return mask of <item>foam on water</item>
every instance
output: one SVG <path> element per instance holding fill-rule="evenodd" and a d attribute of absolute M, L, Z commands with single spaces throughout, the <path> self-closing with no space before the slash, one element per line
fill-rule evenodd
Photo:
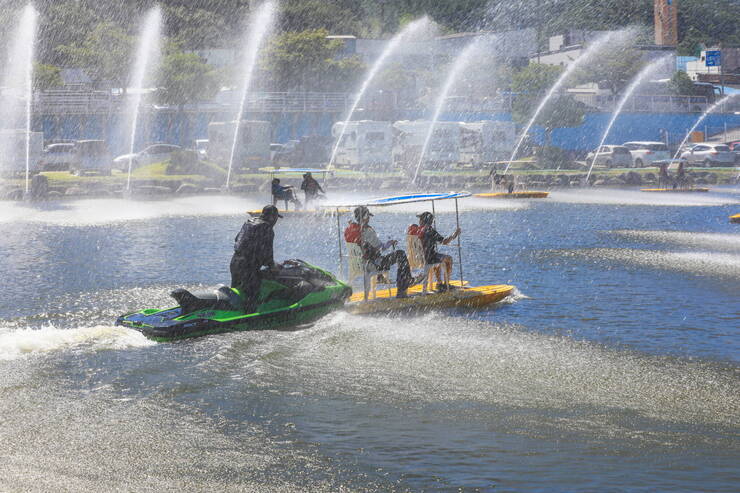
<path fill-rule="evenodd" d="M 611 232 L 622 237 L 634 240 L 691 247 L 734 252 L 740 252 L 740 234 L 702 233 L 697 232 L 675 231 L 650 231 L 628 230 L 618 230 Z"/>
<path fill-rule="evenodd" d="M 231 196 L 202 196 L 157 200 L 95 199 L 56 202 L 36 205 L 27 203 L 7 202 L 0 202 L 0 223 L 16 222 L 27 223 L 31 222 L 53 224 L 63 226 L 83 226 L 122 222 L 149 220 L 165 217 L 200 216 L 214 216 L 243 215 L 246 211 L 264 205 L 263 201 Z"/>
<path fill-rule="evenodd" d="M 642 267 L 688 273 L 706 277 L 725 278 L 740 280 L 740 254 L 720 253 L 708 251 L 684 252 L 677 252 L 631 249 L 593 248 L 580 250 L 564 251 L 558 252 L 563 256 L 568 256 L 620 262 Z"/>
<path fill-rule="evenodd" d="M 11 360 L 34 354 L 62 351 L 80 348 L 86 348 L 90 350 L 111 350 L 150 346 L 156 343 L 147 339 L 139 332 L 122 327 L 100 326 L 83 327 L 72 329 L 59 329 L 51 326 L 40 329 L 19 329 L 11 330 L 0 328 L 0 360 Z"/>
<path fill-rule="evenodd" d="M 737 199 L 725 196 L 718 196 L 711 193 L 689 192 L 685 193 L 673 192 L 668 193 L 652 192 L 642 192 L 638 190 L 608 189 L 603 188 L 585 189 L 581 188 L 577 190 L 562 190 L 552 191 L 549 196 L 552 201 L 567 203 L 584 204 L 619 205 L 662 206 L 691 206 L 695 207 L 704 206 L 716 206 L 740 203 Z"/>
<path fill-rule="evenodd" d="M 735 391 L 736 382 L 731 372 L 699 363 L 646 356 L 637 353 L 609 350 L 594 344 L 560 337 L 524 332 L 514 326 L 450 317 L 437 313 L 411 318 L 361 317 L 337 313 L 320 320 L 313 329 L 285 334 L 271 334 L 260 339 L 262 347 L 254 364 L 238 366 L 237 361 L 243 361 L 245 347 L 237 337 L 223 338 L 224 345 L 209 365 L 230 365 L 229 371 L 267 386 L 283 386 L 288 379 L 302 391 L 329 397 L 337 394 L 401 405 L 412 402 L 472 402 L 493 407 L 493 414 L 497 406 L 546 410 L 602 409 L 605 415 L 639 414 L 643 419 L 736 426 L 740 412 L 740 397 Z M 600 421 L 605 416 L 594 416 L 594 422 Z"/>

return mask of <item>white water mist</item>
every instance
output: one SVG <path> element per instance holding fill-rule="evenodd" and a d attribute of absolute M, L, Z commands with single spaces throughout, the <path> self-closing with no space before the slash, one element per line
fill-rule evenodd
<path fill-rule="evenodd" d="M 339 145 L 345 133 L 347 127 L 359 103 L 364 96 L 371 83 L 390 57 L 395 53 L 401 42 L 406 40 L 429 25 L 429 20 L 426 16 L 410 23 L 400 32 L 393 37 L 386 45 L 380 56 L 374 63 L 368 72 L 361 86 L 359 91 L 356 95 L 346 119 L 343 123 L 340 133 L 335 142 L 328 165 L 329 170 L 333 167 L 334 162 Z"/>
<path fill-rule="evenodd" d="M 412 185 L 416 183 L 425 155 L 433 134 L 435 126 L 444 107 L 445 101 L 449 92 L 457 81 L 461 73 L 466 69 L 473 57 L 474 52 L 480 47 L 480 41 L 477 39 L 467 45 L 455 60 L 450 69 L 441 91 L 438 96 L 435 107 L 435 110 L 426 135 L 412 180 Z"/>
<path fill-rule="evenodd" d="M 144 91 L 153 81 L 153 75 L 158 64 L 161 53 L 160 43 L 161 39 L 161 25 L 162 19 L 161 10 L 158 6 L 151 9 L 146 16 L 141 31 L 133 64 L 132 80 L 130 86 L 131 94 L 128 95 L 127 115 L 131 115 L 131 123 L 128 168 L 126 191 L 130 191 L 133 156 L 135 149 L 139 119 Z"/>
<path fill-rule="evenodd" d="M 249 20 L 243 46 L 244 56 L 242 63 L 242 89 L 240 102 L 235 121 L 235 126 L 226 178 L 225 187 L 229 187 L 233 166 L 245 104 L 252 81 L 259 53 L 275 22 L 276 6 L 274 2 L 268 1 L 260 6 Z"/>

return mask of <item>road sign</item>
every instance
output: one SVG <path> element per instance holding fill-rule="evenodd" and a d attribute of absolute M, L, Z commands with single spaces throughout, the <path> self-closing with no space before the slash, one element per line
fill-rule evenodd
<path fill-rule="evenodd" d="M 721 51 L 717 50 L 712 51 L 706 51 L 705 62 L 705 66 L 712 67 L 721 66 Z"/>

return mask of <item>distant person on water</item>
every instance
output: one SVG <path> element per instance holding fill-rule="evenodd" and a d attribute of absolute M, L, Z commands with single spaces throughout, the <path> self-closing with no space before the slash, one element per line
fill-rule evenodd
<path fill-rule="evenodd" d="M 501 186 L 501 182 L 503 178 L 503 175 L 499 175 L 495 166 L 494 166 L 489 174 L 489 176 L 491 179 L 491 191 L 495 191 Z"/>
<path fill-rule="evenodd" d="M 230 265 L 231 279 L 231 287 L 239 290 L 243 297 L 245 313 L 252 313 L 256 310 L 256 306 L 262 280 L 261 269 L 265 267 L 271 270 L 275 269 L 273 254 L 274 226 L 278 219 L 282 217 L 274 205 L 267 205 L 263 208 L 260 217 L 250 219 L 244 224 L 235 239 L 234 250 Z"/>
<path fill-rule="evenodd" d="M 293 186 L 286 186 L 280 185 L 280 180 L 277 178 L 273 178 L 271 185 L 271 191 L 273 199 L 273 205 L 274 205 L 281 200 L 285 202 L 286 211 L 288 208 L 288 202 L 292 202 L 297 211 L 301 206 L 301 202 L 297 199 Z"/>
<path fill-rule="evenodd" d="M 451 256 L 437 252 L 437 244 L 447 245 L 455 239 L 461 234 L 461 229 L 457 228 L 452 234 L 447 237 L 443 237 L 434 227 L 434 215 L 430 212 L 423 212 L 417 216 L 419 219 L 419 228 L 416 233 L 421 239 L 426 264 L 443 264 L 447 274 L 446 278 L 450 279 L 452 274 L 453 260 Z M 445 291 L 451 287 L 447 284 L 442 284 L 438 275 L 438 290 Z"/>
<path fill-rule="evenodd" d="M 303 175 L 303 181 L 300 188 L 304 191 L 305 197 L 305 205 L 307 209 L 309 204 L 309 203 L 319 197 L 319 193 L 326 194 L 316 179 L 313 178 L 311 173 L 308 172 Z"/>
<path fill-rule="evenodd" d="M 687 182 L 686 175 L 685 166 L 684 162 L 679 162 L 676 173 L 676 179 L 674 187 L 677 186 L 682 189 L 687 187 Z"/>
<path fill-rule="evenodd" d="M 408 288 L 414 280 L 411 274 L 407 256 L 403 250 L 396 250 L 383 256 L 382 251 L 397 245 L 396 239 L 381 243 L 373 227 L 369 225 L 370 218 L 374 215 L 364 206 L 359 206 L 354 211 L 355 222 L 351 222 L 345 232 L 346 242 L 359 244 L 362 250 L 363 260 L 371 264 L 379 271 L 388 271 L 393 264 L 397 264 L 396 284 L 397 288 L 397 298 L 406 298 Z"/>
<path fill-rule="evenodd" d="M 659 164 L 659 177 L 658 182 L 659 188 L 668 188 L 671 182 L 670 177 L 668 173 L 668 162 L 663 162 Z"/>
<path fill-rule="evenodd" d="M 509 194 L 513 193 L 515 188 L 516 183 L 515 178 L 513 175 L 511 175 L 508 181 L 508 186 L 507 190 Z"/>

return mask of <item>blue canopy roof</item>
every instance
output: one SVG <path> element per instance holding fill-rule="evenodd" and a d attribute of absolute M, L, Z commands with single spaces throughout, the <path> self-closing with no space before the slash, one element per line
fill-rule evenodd
<path fill-rule="evenodd" d="M 425 193 L 409 194 L 382 198 L 361 200 L 356 202 L 350 203 L 326 205 L 325 207 L 346 207 L 369 206 L 388 206 L 409 203 L 441 200 L 456 199 L 470 197 L 472 194 L 468 192 L 449 192 L 445 193 Z"/>

